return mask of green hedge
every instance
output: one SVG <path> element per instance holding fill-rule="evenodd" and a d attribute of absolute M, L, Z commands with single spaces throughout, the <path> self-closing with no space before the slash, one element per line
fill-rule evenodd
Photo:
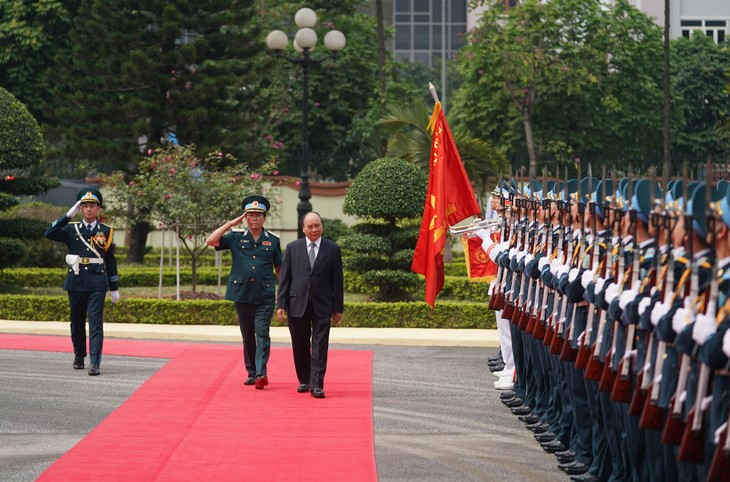
<path fill-rule="evenodd" d="M 424 302 L 402 303 L 372 303 L 362 302 L 346 303 L 342 326 L 355 327 L 462 328 L 491 329 L 496 327 L 494 312 L 488 309 L 486 303 L 459 303 L 438 301 L 433 311 Z M 183 325 L 238 325 L 233 303 L 225 301 L 214 301 L 206 300 L 186 301 L 128 298 L 115 305 L 107 299 L 105 307 L 105 321 L 116 323 L 172 324 Z M 60 296 L 8 295 L 0 295 L 0 319 L 44 321 L 69 321 L 68 297 Z"/>
<path fill-rule="evenodd" d="M 63 268 L 8 268 L 3 271 L 2 284 L 35 288 L 42 287 L 62 287 L 67 273 Z M 443 289 L 438 299 L 447 300 L 451 299 L 478 302 L 486 301 L 488 294 L 488 284 L 481 282 L 471 282 L 464 276 L 446 276 Z M 159 283 L 159 267 L 133 266 L 125 266 L 120 273 L 120 287 L 157 287 Z M 365 286 L 360 275 L 345 271 L 345 291 L 349 293 L 368 294 L 369 290 Z M 217 286 L 218 278 L 218 270 L 214 267 L 198 267 L 198 285 Z M 176 282 L 175 268 L 165 267 L 163 271 L 163 286 L 175 286 Z M 408 291 L 418 300 L 423 296 L 425 289 L 425 281 L 421 278 L 417 286 Z M 189 285 L 192 279 L 191 268 L 183 268 L 181 272 L 181 284 Z M 224 267 L 221 280 L 222 285 L 227 284 L 228 268 Z"/>

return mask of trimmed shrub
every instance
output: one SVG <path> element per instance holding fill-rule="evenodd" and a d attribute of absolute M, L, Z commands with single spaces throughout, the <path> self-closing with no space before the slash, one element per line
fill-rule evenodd
<path fill-rule="evenodd" d="M 412 328 L 456 328 L 493 329 L 496 325 L 494 313 L 483 302 L 478 304 L 439 302 L 433 311 L 423 302 L 375 303 L 356 302 L 346 303 L 342 326 L 355 327 Z M 105 321 L 113 323 L 134 323 L 188 325 L 237 325 L 237 319 L 233 303 L 226 301 L 197 300 L 181 301 L 132 298 L 126 298 L 114 306 L 108 299 L 105 306 Z M 44 321 L 69 321 L 68 298 L 64 296 L 0 295 L 0 319 Z"/>

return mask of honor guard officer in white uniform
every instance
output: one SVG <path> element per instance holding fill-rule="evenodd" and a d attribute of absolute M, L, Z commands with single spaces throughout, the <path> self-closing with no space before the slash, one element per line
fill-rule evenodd
<path fill-rule="evenodd" d="M 278 276 L 282 262 L 281 245 L 278 237 L 263 228 L 270 205 L 268 199 L 259 195 L 250 195 L 242 201 L 243 214 L 215 230 L 208 238 L 206 242 L 217 250 L 231 249 L 232 264 L 227 286 L 225 299 L 235 302 L 243 342 L 245 367 L 248 375 L 244 382 L 245 385 L 255 385 L 255 389 L 262 389 L 268 384 L 267 365 L 270 353 L 270 324 L 274 311 L 276 279 L 273 272 Z M 245 219 L 249 229 L 228 231 L 231 228 L 240 225 Z"/>
<path fill-rule="evenodd" d="M 71 336 L 75 355 L 73 365 L 73 369 L 83 369 L 87 352 L 86 341 L 85 321 L 88 315 L 90 364 L 88 374 L 94 376 L 100 374 L 100 365 L 102 356 L 103 336 L 104 301 L 107 291 L 111 291 L 111 300 L 114 304 L 119 300 L 117 263 L 114 255 L 113 228 L 98 221 L 98 214 L 102 204 L 102 195 L 96 188 L 88 187 L 78 191 L 77 201 L 66 214 L 52 223 L 45 233 L 45 238 L 65 243 L 69 253 L 66 257 L 68 268 L 64 289 L 68 292 L 70 308 Z M 82 217 L 82 222 L 69 222 L 80 210 Z"/>

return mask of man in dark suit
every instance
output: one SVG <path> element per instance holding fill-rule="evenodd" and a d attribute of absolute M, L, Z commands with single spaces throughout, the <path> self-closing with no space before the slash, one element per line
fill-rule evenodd
<path fill-rule="evenodd" d="M 75 355 L 73 365 L 73 369 L 83 369 L 85 357 L 87 353 L 85 323 L 88 314 L 90 363 L 88 374 L 92 376 L 99 375 L 102 354 L 104 302 L 107 291 L 111 291 L 111 300 L 114 304 L 119 300 L 117 263 L 114 255 L 113 228 L 98 221 L 98 214 L 102 204 L 102 194 L 92 186 L 80 190 L 77 196 L 77 201 L 66 214 L 52 223 L 45 233 L 46 238 L 66 244 L 69 253 L 66 257 L 68 268 L 64 288 L 68 292 L 70 305 L 71 337 Z M 79 211 L 83 217 L 82 222 L 69 222 Z"/>
<path fill-rule="evenodd" d="M 310 392 L 314 398 L 324 398 L 324 378 L 326 369 L 330 327 L 330 320 L 334 320 L 336 327 L 340 324 L 344 307 L 344 281 L 341 252 L 340 247 L 332 241 L 322 238 L 322 219 L 316 212 L 310 212 L 303 218 L 302 229 L 305 237 L 289 243 L 286 248 L 279 279 L 279 285 L 277 319 L 283 322 L 287 313 L 296 372 L 299 382 L 298 393 Z"/>

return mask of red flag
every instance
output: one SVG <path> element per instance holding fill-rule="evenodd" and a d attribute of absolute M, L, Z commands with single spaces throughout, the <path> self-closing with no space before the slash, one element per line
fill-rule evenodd
<path fill-rule="evenodd" d="M 477 282 L 482 281 L 490 283 L 495 279 L 498 271 L 498 266 L 489 258 L 489 254 L 482 249 L 482 240 L 476 236 L 462 236 L 462 242 L 464 249 L 467 274 L 470 282 Z M 492 239 L 495 243 L 499 242 L 500 232 L 490 234 Z"/>
<path fill-rule="evenodd" d="M 434 309 L 436 297 L 443 287 L 444 279 L 443 255 L 448 228 L 471 216 L 480 215 L 481 211 L 478 204 L 442 110 L 440 102 L 436 102 L 428 128 L 433 130 L 427 193 L 422 221 L 411 267 L 412 271 L 424 275 L 426 279 L 425 301 Z"/>

